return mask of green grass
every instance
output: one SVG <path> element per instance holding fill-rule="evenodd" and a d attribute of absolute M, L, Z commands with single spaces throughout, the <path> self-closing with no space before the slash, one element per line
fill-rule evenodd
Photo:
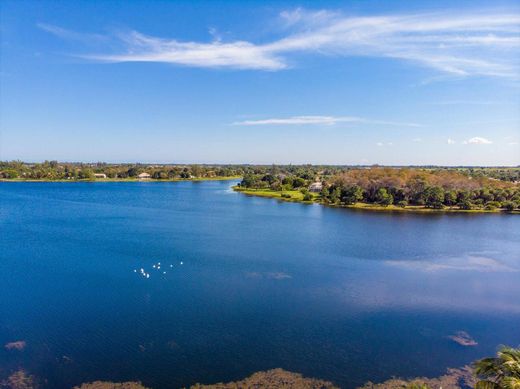
<path fill-rule="evenodd" d="M 423 206 L 414 206 L 410 205 L 403 208 L 395 205 L 383 206 L 378 204 L 362 203 L 361 202 L 350 205 L 342 205 L 326 204 L 321 201 L 319 194 L 315 193 L 310 193 L 314 198 L 310 201 L 303 201 L 304 195 L 299 191 L 294 190 L 288 191 L 276 191 L 268 189 L 262 189 L 242 188 L 238 186 L 232 187 L 235 191 L 243 193 L 247 195 L 271 198 L 274 198 L 282 201 L 310 203 L 316 203 L 336 207 L 373 211 L 396 212 L 438 213 L 495 213 L 506 212 L 500 209 L 489 210 L 481 209 L 463 210 L 456 207 L 451 208 L 447 207 L 440 209 L 434 209 Z M 281 196 L 283 194 L 287 194 L 291 196 L 290 198 Z M 513 211 L 514 214 L 520 214 L 518 211 Z"/>
<path fill-rule="evenodd" d="M 313 200 L 309 201 L 303 201 L 304 195 L 299 190 L 281 191 L 275 191 L 267 189 L 252 189 L 248 188 L 246 189 L 235 186 L 232 188 L 236 191 L 243 193 L 247 195 L 252 195 L 262 197 L 275 198 L 283 201 L 294 202 L 301 202 L 308 203 L 317 202 L 319 195 L 315 193 L 309 193 L 313 196 Z M 289 196 L 291 197 L 283 197 L 283 195 Z"/>

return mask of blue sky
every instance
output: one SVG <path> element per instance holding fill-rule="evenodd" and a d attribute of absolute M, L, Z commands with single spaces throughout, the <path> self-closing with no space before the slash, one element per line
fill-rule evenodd
<path fill-rule="evenodd" d="M 130 162 L 233 163 L 422 164 L 459 165 L 519 165 L 520 159 L 520 7 L 513 1 L 353 1 L 346 2 L 220 1 L 5 1 L 1 1 L 0 84 L 0 159 Z"/>

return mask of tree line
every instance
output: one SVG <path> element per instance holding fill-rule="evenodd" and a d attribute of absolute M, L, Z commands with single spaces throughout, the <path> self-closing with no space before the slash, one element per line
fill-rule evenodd
<path fill-rule="evenodd" d="M 84 163 L 61 163 L 57 161 L 49 161 L 31 164 L 18 161 L 0 162 L 0 178 L 7 179 L 50 180 L 96 180 L 96 174 L 102 174 L 111 179 L 128 179 L 137 178 L 140 173 L 150 173 L 150 178 L 158 180 L 202 178 L 243 176 L 244 172 L 243 167 L 228 165 L 156 165 L 134 164 L 109 164 L 101 162 L 88 164 Z"/>
<path fill-rule="evenodd" d="M 350 205 L 358 203 L 378 204 L 382 206 L 396 205 L 401 207 L 412 206 L 421 206 L 434 209 L 452 208 L 457 207 L 464 210 L 479 209 L 493 209 L 502 208 L 510 211 L 520 208 L 520 186 L 516 183 L 491 178 L 481 174 L 474 176 L 456 169 L 390 168 L 372 167 L 374 168 L 351 168 L 329 174 L 324 171 L 319 172 L 302 169 L 296 174 L 270 172 L 263 174 L 247 174 L 239 185 L 244 188 L 264 189 L 279 191 L 301 190 L 305 194 L 310 184 L 316 181 L 320 182 L 322 187 L 318 200 L 323 203 L 338 205 Z"/>

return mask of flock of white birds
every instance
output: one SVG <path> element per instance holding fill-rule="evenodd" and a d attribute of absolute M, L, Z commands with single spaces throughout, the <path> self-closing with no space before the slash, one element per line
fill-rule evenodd
<path fill-rule="evenodd" d="M 164 267 L 162 269 L 161 266 L 161 262 L 157 262 L 157 263 L 152 265 L 152 268 L 158 272 L 162 273 L 163 275 L 167 274 L 167 272 Z M 139 273 L 139 275 L 145 278 L 150 278 L 150 273 L 149 273 L 143 268 L 138 269 L 140 270 L 134 269 L 134 273 Z M 174 267 L 174 265 L 170 263 L 169 267 L 170 269 Z M 179 265 L 183 265 L 183 261 L 180 261 Z"/>

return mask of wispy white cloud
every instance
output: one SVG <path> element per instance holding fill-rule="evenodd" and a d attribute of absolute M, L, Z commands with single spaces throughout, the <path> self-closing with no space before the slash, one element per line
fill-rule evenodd
<path fill-rule="evenodd" d="M 413 141 L 411 142 L 420 143 L 424 140 L 421 138 L 415 138 L 411 140 Z"/>
<path fill-rule="evenodd" d="M 486 138 L 482 137 L 474 137 L 462 142 L 465 144 L 491 144 L 494 143 L 490 140 Z"/>
<path fill-rule="evenodd" d="M 481 12 L 471 13 L 455 11 L 440 13 L 424 13 L 375 16 L 346 16 L 340 13 L 324 10 L 312 12 L 298 9 L 282 12 L 280 16 L 286 28 L 286 36 L 270 42 L 260 44 L 242 40 L 223 42 L 219 39 L 208 42 L 183 41 L 150 36 L 134 31 L 115 37 L 121 45 L 120 50 L 112 53 L 91 54 L 82 56 L 94 60 L 113 62 L 161 62 L 199 67 L 250 69 L 273 71 L 290 68 L 290 54 L 303 53 L 336 56 L 364 56 L 390 58 L 407 61 L 435 69 L 443 73 L 460 76 L 470 76 L 474 75 L 519 78 L 520 56 L 520 14 L 513 12 Z M 63 38 L 66 34 L 59 27 L 39 25 L 45 30 Z"/>
<path fill-rule="evenodd" d="M 81 42 L 86 44 L 106 42 L 110 39 L 106 36 L 101 34 L 81 33 L 60 27 L 48 24 L 42 23 L 38 23 L 37 26 L 39 28 L 62 39 Z"/>
<path fill-rule="evenodd" d="M 456 141 L 450 138 L 447 139 L 447 144 L 451 145 L 456 143 Z"/>
<path fill-rule="evenodd" d="M 448 100 L 444 101 L 440 101 L 432 103 L 438 105 L 485 105 L 483 106 L 492 105 L 499 105 L 510 104 L 510 103 L 502 101 L 485 101 L 465 100 Z"/>
<path fill-rule="evenodd" d="M 234 122 L 233 125 L 244 126 L 281 125 L 325 125 L 329 126 L 341 123 L 358 123 L 409 127 L 420 127 L 420 125 L 415 123 L 392 122 L 392 121 L 375 120 L 352 116 L 324 116 L 308 115 L 306 116 L 294 116 L 283 118 L 273 118 L 254 120 L 247 120 Z"/>

